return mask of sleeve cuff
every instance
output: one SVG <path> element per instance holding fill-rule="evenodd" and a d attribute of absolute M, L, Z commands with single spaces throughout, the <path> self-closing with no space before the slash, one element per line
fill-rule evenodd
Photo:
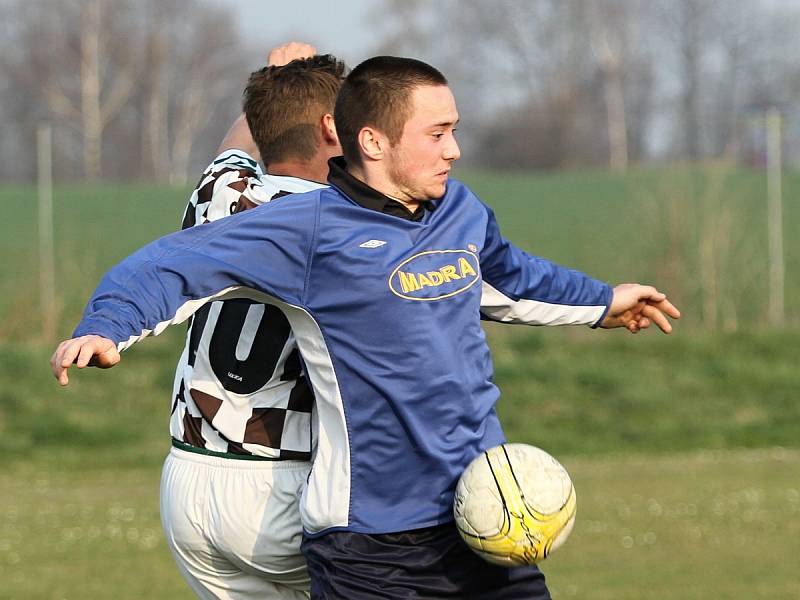
<path fill-rule="evenodd" d="M 613 300 L 613 290 L 610 286 L 606 285 L 605 298 L 605 308 L 598 320 L 590 327 L 593 329 L 595 329 L 599 327 L 607 315 Z"/>

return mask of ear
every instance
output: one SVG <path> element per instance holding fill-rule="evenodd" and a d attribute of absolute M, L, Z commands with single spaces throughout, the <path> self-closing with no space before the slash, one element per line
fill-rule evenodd
<path fill-rule="evenodd" d="M 361 153 L 364 158 L 375 160 L 381 160 L 385 157 L 385 153 L 389 145 L 388 140 L 380 131 L 372 127 L 366 126 L 361 129 L 358 134 L 358 141 Z"/>
<path fill-rule="evenodd" d="M 320 123 L 320 127 L 323 145 L 339 145 L 339 141 L 333 117 L 330 113 L 327 113 L 322 116 Z"/>

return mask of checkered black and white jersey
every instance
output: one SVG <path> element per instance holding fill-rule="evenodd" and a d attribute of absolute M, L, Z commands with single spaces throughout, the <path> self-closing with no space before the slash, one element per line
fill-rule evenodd
<path fill-rule="evenodd" d="M 311 389 L 303 372 L 295 340 L 286 317 L 277 307 L 243 299 L 209 303 L 193 316 L 187 335 L 186 345 L 178 364 L 173 392 L 170 429 L 173 438 L 196 447 L 217 452 L 282 459 L 309 459 L 311 450 L 311 416 L 313 401 Z M 253 158 L 240 150 L 229 150 L 217 157 L 203 174 L 191 196 L 183 220 L 183 228 L 204 224 L 291 193 L 298 193 L 324 187 L 318 183 L 296 178 L 264 174 Z"/>

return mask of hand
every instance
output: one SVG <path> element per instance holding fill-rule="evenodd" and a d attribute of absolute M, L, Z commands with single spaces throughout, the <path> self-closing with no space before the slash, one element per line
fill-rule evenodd
<path fill-rule="evenodd" d="M 316 48 L 308 44 L 299 42 L 290 42 L 281 46 L 275 48 L 270 51 L 268 57 L 268 66 L 282 66 L 287 64 L 293 60 L 312 57 L 316 54 Z"/>
<path fill-rule="evenodd" d="M 667 299 L 666 295 L 660 292 L 655 287 L 636 284 L 621 284 L 614 288 L 612 302 L 608 312 L 600 326 L 606 328 L 625 327 L 632 333 L 637 333 L 654 323 L 665 333 L 670 333 L 673 328 L 666 316 L 676 319 L 680 318 L 680 311 Z"/>
<path fill-rule="evenodd" d="M 94 366 L 100 368 L 110 368 L 116 365 L 120 360 L 120 356 L 115 344 L 109 339 L 95 335 L 88 335 L 61 342 L 56 349 L 50 361 L 52 373 L 62 386 L 68 385 L 69 380 L 66 372 L 74 362 L 79 369 L 88 366 Z"/>

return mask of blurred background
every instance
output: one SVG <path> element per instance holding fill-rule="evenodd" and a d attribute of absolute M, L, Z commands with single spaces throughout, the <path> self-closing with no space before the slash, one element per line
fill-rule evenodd
<path fill-rule="evenodd" d="M 798 0 L 505 0 L 488 4 L 479 0 L 352 0 L 342 3 L 316 1 L 299 6 L 269 0 L 96 0 L 3 0 L 0 63 L 3 131 L 0 170 L 4 181 L 32 181 L 36 163 L 18 149 L 34 147 L 35 123 L 45 119 L 54 123 L 54 175 L 60 180 L 103 179 L 184 182 L 201 167 L 237 108 L 245 76 L 263 63 L 269 46 L 290 39 L 306 39 L 354 64 L 376 53 L 411 55 L 433 63 L 446 73 L 457 95 L 463 120 L 464 163 L 494 168 L 543 169 L 589 167 L 624 169 L 628 166 L 679 161 L 733 160 L 743 165 L 763 166 L 767 156 L 763 120 L 768 108 L 778 108 L 783 118 L 785 160 L 795 165 L 800 158 L 800 46 L 796 41 L 800 20 Z"/>
<path fill-rule="evenodd" d="M 69 335 L 102 272 L 146 242 L 177 229 L 190 192 L 240 108 L 241 91 L 250 72 L 264 65 L 269 48 L 291 40 L 307 41 L 353 65 L 377 53 L 413 56 L 439 67 L 449 79 L 459 105 L 462 157 L 455 172 L 495 209 L 505 235 L 526 250 L 613 282 L 640 280 L 665 290 L 684 313 L 673 335 L 486 326 L 502 396 L 498 408 L 510 440 L 536 444 L 556 455 L 572 474 L 579 496 L 578 522 L 568 544 L 543 565 L 555 598 L 612 599 L 800 598 L 795 556 L 800 552 L 800 129 L 800 0 L 360 0 L 292 3 L 267 0 L 0 0 L 0 333 L 0 598 L 190 598 L 163 541 L 158 518 L 158 478 L 169 444 L 167 423 L 174 366 L 183 344 L 180 326 L 127 352 L 119 369 L 76 373 L 68 389 L 58 389 L 46 365 L 56 341 Z"/>

